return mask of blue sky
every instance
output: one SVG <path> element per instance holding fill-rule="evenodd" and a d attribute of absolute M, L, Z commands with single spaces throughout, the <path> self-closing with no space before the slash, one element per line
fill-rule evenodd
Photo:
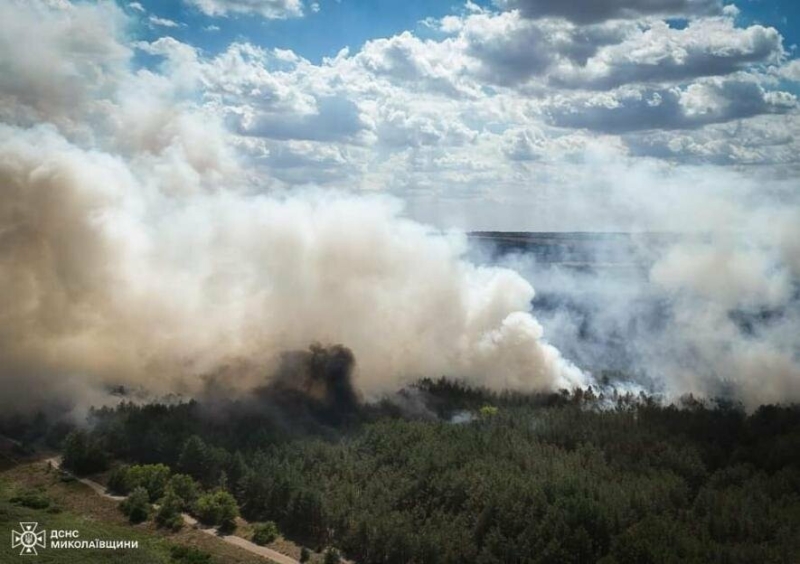
<path fill-rule="evenodd" d="M 784 37 L 787 50 L 793 45 L 800 45 L 800 3 L 790 0 L 749 0 L 736 4 L 742 11 L 743 18 L 747 21 L 776 27 Z"/>
<path fill-rule="evenodd" d="M 171 35 L 186 40 L 214 53 L 226 48 L 229 43 L 243 39 L 262 46 L 289 49 L 314 62 L 319 62 L 323 57 L 334 56 L 344 47 L 358 49 L 367 40 L 391 36 L 406 30 L 425 30 L 418 24 L 427 18 L 439 18 L 464 11 L 464 4 L 448 0 L 320 0 L 318 13 L 306 8 L 304 17 L 268 20 L 250 15 L 240 15 L 222 18 L 207 16 L 178 0 L 142 0 L 141 4 L 152 14 L 186 24 L 185 28 L 171 30 Z M 144 36 L 158 35 L 159 31 L 141 30 Z M 476 5 L 490 5 L 486 0 L 477 0 Z M 206 31 L 209 26 L 219 27 L 214 31 Z"/>
<path fill-rule="evenodd" d="M 207 16 L 179 0 L 141 0 L 141 4 L 152 14 L 186 24 L 185 28 L 170 30 L 170 34 L 199 46 L 211 53 L 219 52 L 233 41 L 244 40 L 263 46 L 290 49 L 313 62 L 319 62 L 323 57 L 333 56 L 342 48 L 358 49 L 367 40 L 391 36 L 406 30 L 415 30 L 423 34 L 430 33 L 421 22 L 429 18 L 437 19 L 450 14 L 464 13 L 464 3 L 447 0 L 321 0 L 319 13 L 306 9 L 305 17 L 269 20 L 249 15 L 238 15 L 224 18 Z M 792 0 L 746 0 L 735 4 L 741 11 L 739 21 L 745 24 L 760 24 L 777 28 L 783 36 L 787 52 L 794 45 L 800 44 L 800 3 Z M 144 29 L 139 32 L 146 37 L 158 36 L 163 30 L 151 31 Z M 474 4 L 488 8 L 493 8 L 491 1 L 475 0 Z M 208 26 L 219 27 L 214 31 L 207 31 Z"/>

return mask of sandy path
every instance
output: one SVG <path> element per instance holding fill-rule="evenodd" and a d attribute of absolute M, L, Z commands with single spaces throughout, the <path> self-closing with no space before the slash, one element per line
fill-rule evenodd
<path fill-rule="evenodd" d="M 298 561 L 288 556 L 266 547 L 260 546 L 245 539 L 234 535 L 219 535 L 214 528 L 206 528 L 199 524 L 197 520 L 184 512 L 182 516 L 185 523 L 221 540 L 279 564 L 300 564 Z M 126 497 L 112 495 L 107 492 L 105 486 L 92 480 L 75 476 L 76 480 L 87 486 L 99 495 L 108 499 L 116 501 L 122 501 Z M 61 462 L 59 457 L 45 459 L 55 468 L 65 472 L 61 467 Z"/>

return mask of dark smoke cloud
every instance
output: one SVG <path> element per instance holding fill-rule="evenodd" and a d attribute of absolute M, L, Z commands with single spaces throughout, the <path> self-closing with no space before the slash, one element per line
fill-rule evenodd
<path fill-rule="evenodd" d="M 212 423 L 223 423 L 225 427 L 271 433 L 277 438 L 299 433 L 334 433 L 342 426 L 360 421 L 364 418 L 366 405 L 354 381 L 356 362 L 353 352 L 345 346 L 313 344 L 305 350 L 284 351 L 273 366 L 256 367 L 242 362 L 232 364 L 205 376 L 203 389 L 193 394 L 199 403 L 198 407 L 206 420 Z M 235 387 L 236 378 L 251 371 L 261 373 L 252 387 L 247 389 Z"/>
<path fill-rule="evenodd" d="M 321 420 L 333 423 L 337 423 L 358 412 L 361 404 L 360 395 L 354 385 L 353 378 L 356 361 L 351 350 L 341 345 L 326 347 L 315 343 L 306 351 L 296 351 L 283 353 L 275 374 L 268 385 L 258 388 L 254 392 L 254 396 L 279 404 L 284 411 L 296 413 L 302 410 Z"/>

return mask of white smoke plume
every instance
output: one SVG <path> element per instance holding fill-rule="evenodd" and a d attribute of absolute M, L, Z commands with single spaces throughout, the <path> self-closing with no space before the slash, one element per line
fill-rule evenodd
<path fill-rule="evenodd" d="M 644 273 L 621 276 L 528 263 L 530 256 L 507 263 L 525 274 L 465 259 L 468 243 L 462 234 L 441 232 L 405 218 L 401 202 L 388 198 L 319 190 L 279 192 L 270 178 L 258 177 L 240 156 L 240 142 L 199 99 L 205 77 L 196 50 L 165 37 L 138 49 L 166 59 L 160 71 L 134 68 L 125 15 L 113 2 L 73 3 L 62 0 L 8 0 L 0 4 L 0 411 L 60 400 L 88 405 L 103 402 L 105 384 L 125 384 L 154 392 L 194 393 L 212 376 L 237 389 L 261 385 L 281 353 L 317 342 L 350 346 L 357 360 L 356 385 L 367 397 L 393 390 L 419 377 L 445 375 L 496 388 L 545 390 L 589 384 L 592 378 L 564 359 L 550 341 L 585 370 L 619 369 L 672 398 L 688 392 L 703 396 L 729 395 L 749 405 L 800 400 L 800 198 L 793 181 L 748 177 L 732 170 L 633 164 L 616 153 L 589 148 L 583 162 L 566 165 L 573 187 L 557 204 L 554 221 L 591 230 L 690 234 L 653 245 L 645 241 L 619 256 L 596 257 L 600 263 L 644 265 Z M 534 283 L 541 294 L 567 294 L 583 311 L 566 308 L 529 312 Z M 587 323 L 595 338 L 584 339 Z"/>
<path fill-rule="evenodd" d="M 798 214 L 772 210 L 766 214 L 767 223 L 745 222 L 738 224 L 745 229 L 736 233 L 714 233 L 704 243 L 680 244 L 668 248 L 650 270 L 650 280 L 656 291 L 668 298 L 672 314 L 665 347 L 659 362 L 673 394 L 690 392 L 701 396 L 726 395 L 742 401 L 749 407 L 767 403 L 794 402 L 800 400 L 800 285 L 795 266 L 798 255 L 787 243 L 797 236 Z"/>
<path fill-rule="evenodd" d="M 93 392 L 108 383 L 140 386 L 157 393 L 197 391 L 206 376 L 225 377 L 232 388 L 261 384 L 281 351 L 308 347 L 311 342 L 340 343 L 352 349 L 358 362 L 356 384 L 367 396 L 389 391 L 422 376 L 448 375 L 491 387 L 546 390 L 585 384 L 586 376 L 543 340 L 543 329 L 528 311 L 534 292 L 530 284 L 509 269 L 476 266 L 465 260 L 466 238 L 457 234 L 444 234 L 404 218 L 399 202 L 384 198 L 309 190 L 300 193 L 263 195 L 239 161 L 223 127 L 192 102 L 182 82 L 145 70 L 131 71 L 131 52 L 118 39 L 125 34 L 125 17 L 115 5 L 36 1 L 5 1 L 0 8 L 0 191 L 0 409 L 23 408 L 62 397 L 90 404 L 103 399 Z"/>
<path fill-rule="evenodd" d="M 602 160 L 602 173 L 587 164 L 585 186 L 603 194 L 604 203 L 595 207 L 599 216 L 625 208 L 627 220 L 611 219 L 615 230 L 633 234 L 597 246 L 590 269 L 538 262 L 530 255 L 511 255 L 500 262 L 536 281 L 539 297 L 557 305 L 535 311 L 554 343 L 579 365 L 597 375 L 605 370 L 635 378 L 670 401 L 690 393 L 703 398 L 726 398 L 754 408 L 762 404 L 800 401 L 800 210 L 800 197 L 793 182 L 767 178 L 756 180 L 735 172 L 693 170 L 667 171 L 651 166 L 629 166 L 612 157 Z M 658 191 L 644 189 L 657 185 Z"/>

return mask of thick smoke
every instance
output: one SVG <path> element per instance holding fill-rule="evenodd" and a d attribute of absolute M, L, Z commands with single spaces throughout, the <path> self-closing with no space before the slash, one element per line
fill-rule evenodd
<path fill-rule="evenodd" d="M 338 345 L 327 348 L 315 343 L 306 351 L 292 351 L 282 354 L 280 364 L 271 382 L 267 385 L 256 389 L 253 394 L 262 403 L 273 404 L 273 410 L 279 409 L 289 418 L 304 414 L 313 419 L 336 424 L 345 421 L 359 413 L 361 405 L 361 398 L 353 382 L 353 375 L 356 367 L 353 353 L 348 348 Z"/>
<path fill-rule="evenodd" d="M 285 194 L 240 161 L 243 140 L 234 136 L 199 102 L 198 77 L 179 63 L 185 46 L 162 39 L 160 48 L 171 49 L 169 63 L 159 72 L 133 69 L 124 13 L 111 2 L 72 4 L 62 0 L 6 0 L 0 6 L 0 411 L 62 402 L 82 406 L 108 401 L 108 384 L 193 396 L 214 380 L 225 389 L 250 390 L 260 387 L 305 390 L 347 402 L 351 392 L 367 399 L 393 391 L 420 377 L 451 376 L 496 389 L 544 390 L 588 384 L 591 380 L 547 342 L 530 306 L 547 329 L 547 338 L 584 369 L 617 371 L 667 395 L 727 395 L 749 404 L 800 400 L 800 203 L 796 183 L 764 177 L 755 182 L 734 171 L 630 165 L 616 154 L 590 152 L 579 166 L 568 164 L 575 186 L 551 214 L 571 229 L 642 232 L 620 247 L 597 247 L 590 257 L 551 263 L 526 256 L 504 257 L 508 268 L 467 260 L 468 242 L 462 234 L 441 232 L 407 219 L 398 200 L 310 189 Z M 315 342 L 348 347 L 355 362 L 346 366 L 348 389 L 321 389 L 310 371 L 288 369 L 286 351 L 306 350 Z"/>
<path fill-rule="evenodd" d="M 550 389 L 585 384 L 585 376 L 543 340 L 542 327 L 529 313 L 532 285 L 509 269 L 476 266 L 464 260 L 466 237 L 437 231 L 404 218 L 399 203 L 390 199 L 317 191 L 267 196 L 240 165 L 223 128 L 188 99 L 181 84 L 146 70 L 130 71 L 130 53 L 116 38 L 124 33 L 125 18 L 112 4 L 75 5 L 59 2 L 11 2 L 0 5 L 0 68 L 7 69 L 0 83 L 0 350 L 0 409 L 21 408 L 58 400 L 97 403 L 107 383 L 139 387 L 158 393 L 198 391 L 209 375 L 224 375 L 232 388 L 256 387 L 280 365 L 283 351 L 306 349 L 311 342 L 347 345 L 358 362 L 354 380 L 359 392 L 369 396 L 395 389 L 419 377 L 444 374 L 495 388 Z M 41 56 L 30 61 L 31 42 Z"/>
<path fill-rule="evenodd" d="M 203 389 L 194 394 L 205 418 L 241 429 L 244 434 L 250 429 L 257 428 L 264 432 L 278 430 L 283 435 L 297 432 L 332 433 L 334 428 L 361 420 L 368 415 L 370 408 L 355 385 L 356 361 L 353 351 L 341 345 L 325 346 L 315 342 L 305 350 L 286 351 L 280 354 L 274 369 L 265 381 L 251 388 L 235 387 L 242 374 L 251 368 L 241 363 L 226 366 L 205 378 Z"/>
<path fill-rule="evenodd" d="M 689 392 L 700 397 L 719 397 L 742 402 L 750 408 L 766 403 L 800 401 L 800 226 L 800 204 L 795 185 L 777 180 L 753 181 L 734 173 L 667 172 L 650 168 L 614 167 L 607 162 L 602 165 L 609 183 L 602 186 L 601 175 L 589 171 L 593 188 L 602 188 L 609 209 L 627 208 L 635 219 L 613 224 L 632 234 L 608 234 L 602 237 L 577 234 L 527 247 L 524 253 L 513 251 L 506 244 L 500 262 L 536 280 L 538 293 L 533 309 L 564 354 L 597 376 L 604 372 L 614 378 L 632 378 L 670 400 Z M 659 185 L 663 192 L 654 196 L 642 187 Z M 662 233 L 644 232 L 655 225 Z"/>

